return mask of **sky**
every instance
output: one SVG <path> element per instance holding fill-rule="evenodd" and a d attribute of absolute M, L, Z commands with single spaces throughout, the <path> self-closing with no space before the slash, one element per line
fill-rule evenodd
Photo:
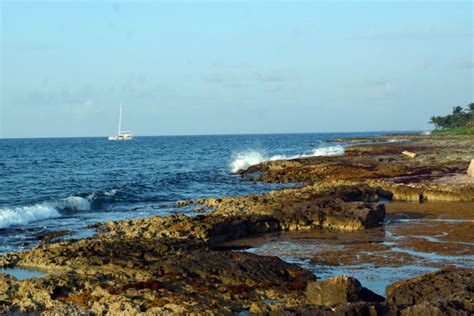
<path fill-rule="evenodd" d="M 117 132 L 119 103 L 123 101 L 123 127 L 137 135 L 183 135 L 206 134 L 340 132 L 363 131 L 420 130 L 431 128 L 428 123 L 430 116 L 447 114 L 453 106 L 474 102 L 473 2 L 437 1 L 341 1 L 250 1 L 246 2 L 172 1 L 1 1 L 0 138 L 108 136 Z"/>

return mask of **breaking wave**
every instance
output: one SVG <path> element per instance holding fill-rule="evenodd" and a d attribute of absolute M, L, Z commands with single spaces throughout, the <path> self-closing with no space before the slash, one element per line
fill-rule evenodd
<path fill-rule="evenodd" d="M 43 202 L 32 205 L 6 208 L 0 208 L 0 229 L 18 225 L 24 225 L 32 222 L 49 218 L 53 218 L 62 216 L 62 212 L 87 211 L 91 209 L 91 203 L 97 203 L 97 195 L 104 196 L 111 196 L 116 194 L 117 190 L 110 190 L 99 194 L 94 192 L 86 197 L 75 196 L 71 196 L 57 201 Z"/>
<path fill-rule="evenodd" d="M 397 143 L 404 142 L 408 142 L 411 140 L 407 139 L 390 139 L 386 142 L 391 143 Z"/>
<path fill-rule="evenodd" d="M 307 157 L 340 155 L 344 153 L 344 148 L 341 146 L 331 146 L 327 147 L 323 147 L 314 149 L 309 153 L 297 155 L 290 156 L 282 155 L 267 156 L 257 151 L 247 151 L 236 154 L 229 166 L 230 171 L 233 173 L 237 173 L 238 171 L 245 170 L 254 165 L 267 161 L 284 160 L 288 160 Z"/>
<path fill-rule="evenodd" d="M 267 160 L 263 154 L 259 152 L 255 151 L 247 151 L 249 152 L 245 152 L 239 153 L 237 154 L 232 162 L 231 161 L 230 168 L 231 172 L 235 173 L 239 171 L 240 170 L 245 170 L 249 168 L 251 166 L 258 164 Z"/>
<path fill-rule="evenodd" d="M 70 196 L 58 202 L 55 202 L 47 203 L 51 205 L 56 209 L 66 211 L 83 211 L 90 210 L 91 206 L 91 203 L 89 199 L 84 198 L 77 196 Z"/>
<path fill-rule="evenodd" d="M 61 216 L 58 210 L 51 206 L 44 203 L 42 204 L 37 204 L 30 206 L 19 207 L 13 208 L 0 208 L 0 228 L 6 228 L 15 225 L 23 225 L 35 221 L 48 218 L 57 217 Z"/>

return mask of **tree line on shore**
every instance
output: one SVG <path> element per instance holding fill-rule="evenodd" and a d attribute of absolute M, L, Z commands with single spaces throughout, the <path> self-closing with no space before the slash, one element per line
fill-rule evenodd
<path fill-rule="evenodd" d="M 474 103 L 470 103 L 465 110 L 462 106 L 457 106 L 453 107 L 452 113 L 448 115 L 444 116 L 432 116 L 429 123 L 434 125 L 436 130 L 442 130 L 463 127 L 471 125 L 474 125 Z"/>

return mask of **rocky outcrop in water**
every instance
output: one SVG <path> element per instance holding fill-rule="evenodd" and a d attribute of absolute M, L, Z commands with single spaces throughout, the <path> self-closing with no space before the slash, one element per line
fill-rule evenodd
<path fill-rule="evenodd" d="M 467 269 L 449 269 L 423 275 L 419 277 L 407 280 L 403 280 L 392 284 L 386 288 L 387 300 L 388 303 L 398 305 L 410 305 L 423 303 L 435 300 L 447 298 L 460 293 L 469 292 L 474 291 L 474 271 Z"/>
<path fill-rule="evenodd" d="M 204 208 L 209 212 L 205 214 L 193 216 L 178 215 L 117 222 L 110 222 L 104 225 L 103 230 L 112 237 L 125 238 L 159 238 L 166 237 L 171 238 L 201 240 L 211 245 L 234 239 L 271 232 L 291 230 L 329 229 L 349 231 L 357 230 L 380 225 L 384 218 L 385 214 L 384 206 L 376 203 L 383 191 L 371 188 L 366 185 L 339 186 L 331 188 L 324 186 L 314 185 L 299 189 L 290 189 L 275 191 L 265 194 L 240 197 L 203 199 L 186 203 L 190 205 L 195 204 L 200 210 Z M 180 205 L 186 204 L 181 201 Z"/>
<path fill-rule="evenodd" d="M 357 145 L 345 147 L 345 154 L 341 156 L 304 158 L 287 161 L 271 161 L 250 167 L 248 170 L 241 171 L 241 174 L 256 181 L 277 183 L 302 182 L 306 184 L 320 183 L 355 182 L 363 182 L 375 188 L 379 188 L 392 193 L 395 200 L 416 201 L 474 201 L 474 182 L 462 177 L 455 178 L 456 175 L 464 175 L 474 154 L 474 141 L 470 138 L 461 138 L 457 139 L 440 137 L 404 136 L 403 141 L 381 144 Z M 417 158 L 409 159 L 400 155 L 403 150 L 409 150 L 417 153 Z M 451 176 L 457 181 L 448 181 Z"/>
<path fill-rule="evenodd" d="M 385 298 L 362 286 L 358 280 L 354 278 L 345 276 L 337 276 L 323 281 L 309 282 L 305 292 L 309 302 L 315 305 L 320 305 L 329 306 L 349 303 L 362 302 L 383 302 Z"/>
<path fill-rule="evenodd" d="M 474 185 L 469 183 L 457 183 L 453 184 L 443 183 L 398 183 L 389 181 L 377 180 L 370 180 L 366 183 L 372 186 L 380 188 L 391 193 L 392 193 L 392 200 L 421 202 L 432 201 L 474 201 Z"/>
<path fill-rule="evenodd" d="M 213 252 L 207 253 L 193 251 L 186 254 L 177 255 L 179 259 L 172 257 L 159 260 L 147 268 L 135 269 L 116 266 L 97 274 L 87 274 L 72 272 L 65 274 L 54 274 L 40 279 L 34 278 L 21 281 L 0 273 L 0 313 L 48 312 L 71 314 L 117 314 L 204 313 L 236 313 L 244 311 L 276 315 L 471 315 L 474 311 L 473 270 L 462 269 L 446 270 L 416 278 L 400 281 L 386 288 L 388 295 L 386 299 L 362 287 L 357 280 L 343 276 L 316 282 L 310 272 L 283 262 L 277 258 L 256 256 L 242 252 Z"/>
<path fill-rule="evenodd" d="M 401 315 L 472 315 L 474 312 L 474 271 L 469 269 L 450 269 L 428 274 L 412 279 L 399 281 L 391 285 L 386 288 L 387 300 L 388 304 L 397 306 L 397 309 L 401 311 Z"/>
<path fill-rule="evenodd" d="M 293 305 L 307 302 L 304 292 L 307 283 L 315 279 L 311 272 L 284 262 L 275 257 L 263 257 L 219 247 L 222 242 L 247 236 L 282 230 L 307 230 L 312 229 L 357 230 L 379 225 L 384 217 L 384 205 L 377 205 L 378 191 L 367 186 L 341 186 L 334 188 L 316 186 L 304 190 L 290 189 L 257 196 L 201 200 L 196 202 L 209 208 L 208 213 L 194 216 L 176 215 L 107 223 L 100 228 L 101 234 L 91 239 L 73 240 L 41 245 L 37 248 L 3 256 L 0 260 L 0 266 L 33 267 L 55 272 L 46 278 L 27 281 L 15 281 L 7 288 L 10 294 L 4 302 L 5 310 L 25 312 L 69 308 L 76 306 L 97 313 L 108 311 L 131 313 L 146 312 L 150 313 L 196 311 L 234 312 L 244 310 L 254 303 L 270 300 Z M 29 287 L 29 291 L 16 291 L 24 286 Z"/>
<path fill-rule="evenodd" d="M 272 315 L 388 315 L 472 315 L 474 311 L 474 305 L 473 270 L 465 269 L 451 269 L 429 274 L 420 277 L 397 282 L 387 287 L 388 298 L 385 300 L 376 294 L 369 292 L 363 293 L 364 289 L 360 285 L 357 280 L 345 277 L 335 277 L 324 281 L 310 282 L 306 291 L 312 304 L 305 304 L 276 308 L 268 313 Z"/>
<path fill-rule="evenodd" d="M 200 243 L 175 243 L 171 240 L 156 242 L 148 240 L 144 242 L 139 239 L 120 242 L 116 240 L 93 239 L 77 242 L 65 242 L 55 247 L 48 247 L 36 249 L 27 257 L 19 259 L 21 263 L 30 262 L 37 256 L 36 263 L 44 267 L 48 267 L 56 272 L 44 278 L 19 281 L 5 275 L 0 276 L 4 294 L 0 298 L 4 311 L 23 312 L 63 309 L 70 305 L 78 306 L 95 314 L 110 313 L 128 313 L 201 312 L 212 310 L 220 313 L 242 311 L 254 301 L 273 300 L 303 302 L 305 298 L 302 292 L 308 281 L 314 280 L 314 275 L 308 271 L 274 257 L 263 257 L 244 252 L 222 251 L 214 251 L 206 248 Z M 15 264 L 15 258 L 10 258 L 10 264 Z"/>

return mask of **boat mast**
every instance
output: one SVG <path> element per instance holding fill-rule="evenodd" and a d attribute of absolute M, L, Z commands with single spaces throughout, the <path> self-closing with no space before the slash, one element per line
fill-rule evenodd
<path fill-rule="evenodd" d="M 122 113 L 122 101 L 120 105 L 119 118 L 119 123 L 118 134 L 120 137 L 121 133 L 121 129 Z"/>

